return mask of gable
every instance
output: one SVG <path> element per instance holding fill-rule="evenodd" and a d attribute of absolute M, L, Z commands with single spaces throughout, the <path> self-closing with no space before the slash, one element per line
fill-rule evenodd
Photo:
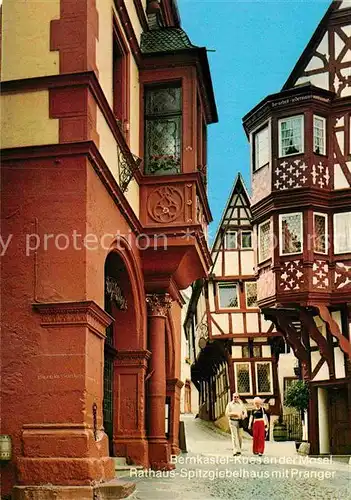
<path fill-rule="evenodd" d="M 338 97 L 346 97 L 351 95 L 351 0 L 344 0 L 342 1 L 332 2 L 325 15 L 321 21 L 307 46 L 289 77 L 282 90 L 284 90 L 309 82 L 316 86 L 336 93 Z"/>

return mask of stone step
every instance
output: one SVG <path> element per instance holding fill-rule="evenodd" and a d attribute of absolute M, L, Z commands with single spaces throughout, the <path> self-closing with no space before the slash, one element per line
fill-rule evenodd
<path fill-rule="evenodd" d="M 119 465 L 123 466 L 121 465 L 127 465 L 127 462 L 125 457 L 114 457 L 115 467 L 119 466 Z"/>
<path fill-rule="evenodd" d="M 100 500 L 117 500 L 129 497 L 133 493 L 135 489 L 135 483 L 129 481 L 125 481 L 118 479 L 114 479 L 96 486 L 94 490 Z"/>

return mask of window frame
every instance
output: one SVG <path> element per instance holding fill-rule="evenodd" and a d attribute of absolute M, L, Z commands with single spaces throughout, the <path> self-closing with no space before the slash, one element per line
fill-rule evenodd
<path fill-rule="evenodd" d="M 233 363 L 234 367 L 235 388 L 239 395 L 248 396 L 253 394 L 253 386 L 252 377 L 251 362 L 249 361 L 239 361 Z M 237 370 L 237 366 L 242 364 L 248 366 L 249 370 L 248 369 L 249 374 L 250 390 L 250 392 L 239 392 L 238 381 Z"/>
<path fill-rule="evenodd" d="M 313 114 L 313 153 L 318 155 L 325 156 L 326 156 L 327 152 L 327 147 L 326 140 L 327 136 L 326 132 L 327 122 L 326 118 L 322 116 Z M 315 118 L 322 120 L 323 124 L 323 139 L 324 151 L 322 152 L 316 152 L 315 147 Z"/>
<path fill-rule="evenodd" d="M 338 255 L 342 255 L 351 253 L 351 246 L 349 249 L 340 251 L 339 249 L 337 252 L 336 246 L 336 242 L 338 241 L 335 234 L 335 229 L 336 225 L 335 223 L 336 217 L 345 214 L 351 214 L 351 211 L 346 211 L 342 212 L 337 212 L 333 214 L 333 248 L 334 254 Z"/>
<path fill-rule="evenodd" d="M 130 109 L 130 52 L 126 41 L 119 26 L 118 22 L 115 16 L 113 17 L 112 38 L 112 108 L 113 114 L 118 123 L 127 142 L 129 145 Z M 118 90 L 115 76 L 117 71 L 116 62 L 115 51 L 119 52 L 119 61 L 118 63 L 121 76 L 119 83 L 120 88 Z"/>
<path fill-rule="evenodd" d="M 237 282 L 231 281 L 227 282 L 223 281 L 217 283 L 218 301 L 218 306 L 220 310 L 235 310 L 240 309 L 240 294 L 239 283 Z M 221 304 L 220 293 L 220 289 L 221 287 L 225 288 L 229 288 L 231 286 L 235 286 L 237 299 L 238 306 L 222 306 Z"/>
<path fill-rule="evenodd" d="M 254 306 L 248 306 L 247 297 L 248 299 L 247 290 L 247 285 L 250 284 L 255 284 L 256 286 L 256 304 L 257 302 L 257 281 L 245 281 L 245 304 L 247 309 L 258 309 L 258 305 Z"/>
<path fill-rule="evenodd" d="M 313 212 L 313 228 L 315 237 L 314 244 L 314 251 L 315 253 L 324 255 L 328 254 L 328 214 L 324 213 L 317 212 Z M 315 249 L 316 233 L 315 229 L 316 225 L 315 222 L 315 218 L 316 216 L 320 216 L 324 218 L 324 226 L 325 246 L 325 251 L 319 251 Z"/>
<path fill-rule="evenodd" d="M 261 169 L 269 165 L 270 165 L 271 161 L 270 128 L 269 124 L 271 123 L 267 122 L 261 126 L 256 130 L 252 133 L 252 172 L 255 173 Z M 257 167 L 257 159 L 256 152 L 257 154 L 256 141 L 256 137 L 261 133 L 266 130 L 267 128 L 267 139 L 268 157 L 268 161 L 265 163 Z"/>
<path fill-rule="evenodd" d="M 256 389 L 256 393 L 259 395 L 273 395 L 274 393 L 273 375 L 272 362 L 268 360 L 266 361 L 255 361 L 255 369 Z M 265 391 L 266 392 L 261 392 L 257 389 L 259 389 L 258 376 L 258 365 L 262 365 L 263 364 L 267 364 L 269 365 L 270 379 L 270 388 L 271 390 L 269 392 Z"/>
<path fill-rule="evenodd" d="M 293 115 L 279 119 L 278 122 L 278 130 L 279 158 L 283 158 L 304 154 L 304 145 L 305 147 L 304 140 L 304 133 L 305 129 L 304 122 L 304 114 L 299 114 L 297 115 Z M 301 151 L 288 154 L 283 154 L 282 147 L 282 133 L 281 126 L 283 122 L 289 120 L 296 118 L 301 118 Z"/>
<path fill-rule="evenodd" d="M 303 230 L 303 213 L 301 212 L 294 212 L 290 213 L 291 212 L 287 213 L 279 214 L 279 219 L 278 223 L 279 227 L 279 255 L 283 257 L 286 256 L 303 254 L 304 245 Z M 282 218 L 288 216 L 292 216 L 294 215 L 300 215 L 301 238 L 301 250 L 296 252 L 284 253 L 282 251 L 283 238 L 282 237 Z"/>
<path fill-rule="evenodd" d="M 262 258 L 261 253 L 261 229 L 265 224 L 269 223 L 269 238 L 271 235 L 271 219 L 268 219 L 258 225 L 258 263 L 262 263 L 268 260 L 272 257 L 272 254 L 264 258 Z"/>
<path fill-rule="evenodd" d="M 253 248 L 253 231 L 251 230 L 242 230 L 240 236 L 240 249 L 245 250 L 252 250 Z M 251 239 L 251 246 L 249 247 L 243 246 L 243 239 L 242 235 L 246 233 L 250 233 Z"/>
<path fill-rule="evenodd" d="M 184 139 L 183 135 L 184 119 L 184 91 L 182 79 L 176 78 L 168 81 L 152 82 L 144 84 L 143 93 L 143 127 L 144 133 L 143 137 L 144 161 L 144 174 L 148 176 L 169 175 L 178 175 L 183 173 L 183 147 Z M 149 166 L 150 160 L 148 153 L 148 124 L 157 121 L 165 121 L 172 120 L 172 118 L 179 118 L 179 171 L 175 172 L 164 172 L 160 173 L 156 172 L 150 172 Z M 173 111 L 153 113 L 149 113 L 147 110 L 147 95 L 149 91 L 160 89 L 168 89 L 173 88 L 180 89 L 180 111 Z"/>
<path fill-rule="evenodd" d="M 236 230 L 229 230 L 225 232 L 224 239 L 224 246 L 225 250 L 237 250 L 238 248 L 238 231 Z M 235 234 L 235 247 L 233 248 L 228 247 L 227 242 L 227 235 L 229 235 L 230 234 Z"/>

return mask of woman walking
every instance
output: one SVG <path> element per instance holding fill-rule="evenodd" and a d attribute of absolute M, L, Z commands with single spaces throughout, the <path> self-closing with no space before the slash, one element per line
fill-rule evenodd
<path fill-rule="evenodd" d="M 268 419 L 266 414 L 263 408 L 263 402 L 259 397 L 255 397 L 253 401 L 255 407 L 250 417 L 249 424 L 249 429 L 253 428 L 253 452 L 256 456 L 257 453 L 260 457 L 264 453 L 266 432 L 268 431 Z"/>

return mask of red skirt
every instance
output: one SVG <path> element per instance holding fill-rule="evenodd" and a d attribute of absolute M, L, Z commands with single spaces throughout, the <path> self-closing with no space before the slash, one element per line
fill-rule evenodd
<path fill-rule="evenodd" d="M 260 453 L 264 454 L 265 442 L 265 426 L 264 421 L 260 420 L 256 421 L 254 421 L 253 426 L 253 453 L 256 454 Z"/>

